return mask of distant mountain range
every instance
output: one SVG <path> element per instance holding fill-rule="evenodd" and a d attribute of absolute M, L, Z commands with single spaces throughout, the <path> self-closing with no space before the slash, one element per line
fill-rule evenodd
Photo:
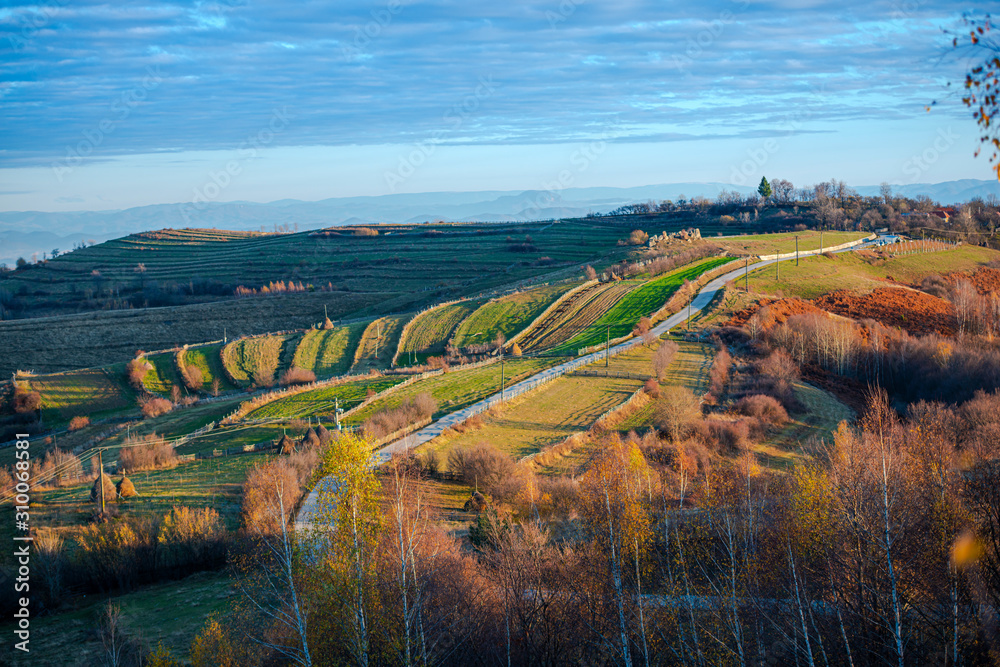
<path fill-rule="evenodd" d="M 205 227 L 235 230 L 273 229 L 277 225 L 288 225 L 303 230 L 342 225 L 442 221 L 514 221 L 580 217 L 592 212 L 605 213 L 628 203 L 701 196 L 713 198 L 723 189 L 747 194 L 754 189 L 721 183 L 678 183 L 625 188 L 603 187 L 569 188 L 559 191 L 501 191 L 447 192 L 335 198 L 317 201 L 281 200 L 267 203 L 241 202 L 155 205 L 120 210 L 67 212 L 0 212 L 0 262 L 12 266 L 18 257 L 32 258 L 57 249 L 64 252 L 83 241 L 99 242 L 133 233 L 164 228 Z M 934 184 L 893 185 L 894 193 L 912 197 L 924 195 L 943 204 L 953 204 L 992 194 L 1000 197 L 1000 182 L 966 179 Z M 875 195 L 880 190 L 878 185 L 855 187 L 860 194 Z"/>

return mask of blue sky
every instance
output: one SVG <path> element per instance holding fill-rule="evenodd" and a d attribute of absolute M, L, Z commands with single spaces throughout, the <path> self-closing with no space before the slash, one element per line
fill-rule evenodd
<path fill-rule="evenodd" d="M 166 202 L 301 199 L 427 191 L 543 189 L 550 186 L 635 185 L 689 181 L 734 183 L 776 176 L 804 185 L 835 177 L 854 184 L 932 182 L 964 178 L 991 178 L 987 159 L 972 158 L 978 134 L 968 112 L 944 84 L 962 79 L 967 62 L 951 53 L 945 30 L 959 28 L 962 11 L 983 12 L 989 5 L 922 0 L 752 1 L 573 0 L 485 2 L 381 0 L 377 2 L 342 1 L 100 2 L 65 0 L 28 4 L 13 1 L 0 8 L 0 210 L 110 209 Z"/>

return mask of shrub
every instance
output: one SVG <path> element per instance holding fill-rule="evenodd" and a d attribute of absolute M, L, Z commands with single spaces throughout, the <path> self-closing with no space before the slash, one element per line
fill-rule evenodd
<path fill-rule="evenodd" d="M 176 465 L 176 453 L 172 444 L 154 434 L 150 434 L 139 439 L 131 441 L 129 446 L 122 448 L 119 454 L 118 465 L 118 471 L 123 474 L 144 470 L 151 470 Z"/>
<path fill-rule="evenodd" d="M 274 385 L 274 378 L 273 374 L 263 369 L 256 369 L 253 374 L 253 383 L 256 388 L 266 388 Z"/>
<path fill-rule="evenodd" d="M 46 454 L 39 465 L 35 468 L 34 475 L 36 479 L 41 479 L 52 475 L 51 479 L 36 484 L 51 486 L 58 486 L 75 481 L 84 476 L 82 464 L 77 456 L 55 447 Z"/>
<path fill-rule="evenodd" d="M 314 372 L 306 369 L 295 367 L 291 367 L 282 374 L 280 381 L 281 385 L 305 384 L 315 382 L 316 376 Z"/>
<path fill-rule="evenodd" d="M 373 440 L 377 440 L 408 426 L 421 421 L 432 416 L 437 408 L 437 403 L 429 393 L 424 392 L 406 401 L 396 408 L 380 411 L 365 421 L 363 427 L 366 437 Z"/>
<path fill-rule="evenodd" d="M 735 407 L 740 414 L 759 419 L 762 423 L 771 428 L 778 428 L 785 425 L 789 418 L 786 410 L 773 396 L 759 394 L 742 397 Z"/>
<path fill-rule="evenodd" d="M 594 280 L 598 277 L 596 271 L 591 265 L 587 265 L 584 270 L 584 274 L 587 280 Z"/>
<path fill-rule="evenodd" d="M 694 426 L 694 436 L 709 449 L 718 453 L 735 454 L 750 443 L 750 425 L 747 420 L 727 421 L 713 418 L 697 422 Z"/>
<path fill-rule="evenodd" d="M 650 378 L 645 381 L 643 389 L 651 398 L 659 398 L 660 394 L 660 387 L 658 381 L 654 378 Z"/>
<path fill-rule="evenodd" d="M 90 420 L 89 416 L 79 415 L 72 417 L 68 426 L 68 431 L 76 431 L 90 425 Z"/>
<path fill-rule="evenodd" d="M 143 390 L 143 382 L 147 373 L 153 369 L 153 364 L 142 356 L 138 356 L 127 363 L 126 369 L 129 383 L 136 389 Z"/>
<path fill-rule="evenodd" d="M 653 368 L 656 378 L 663 380 L 667 370 L 675 358 L 679 348 L 678 344 L 672 341 L 663 341 L 653 355 L 652 362 Z"/>
<path fill-rule="evenodd" d="M 18 386 L 14 392 L 14 408 L 16 413 L 21 414 L 25 414 L 34 413 L 42 407 L 42 400 L 39 392 L 30 390 L 30 387 L 26 387 Z"/>
<path fill-rule="evenodd" d="M 700 402 L 689 389 L 677 386 L 667 386 L 661 392 L 661 396 L 655 407 L 655 417 L 657 426 L 664 432 L 673 443 L 680 440 L 689 429 L 691 423 L 698 419 L 701 415 Z"/>
<path fill-rule="evenodd" d="M 709 394 L 712 400 L 716 402 L 722 398 L 728 381 L 732 360 L 727 348 L 723 344 L 717 352 L 710 370 L 709 387 Z"/>
<path fill-rule="evenodd" d="M 288 460 L 277 460 L 262 464 L 255 465 L 248 473 L 243 488 L 241 515 L 241 522 L 244 529 L 249 534 L 259 536 L 273 535 L 280 532 L 282 520 L 287 522 L 300 495 L 299 474 Z M 284 504 L 284 517 L 279 509 Z"/>
<path fill-rule="evenodd" d="M 634 245 L 643 245 L 647 243 L 649 238 L 648 234 L 646 232 L 637 229 L 632 231 L 629 236 L 628 240 L 629 244 Z"/>
<path fill-rule="evenodd" d="M 173 410 L 174 404 L 170 401 L 166 399 L 158 397 L 148 397 L 140 400 L 141 409 L 144 416 L 148 418 L 153 418 L 168 413 Z"/>
<path fill-rule="evenodd" d="M 187 388 L 193 391 L 200 391 L 204 382 L 204 377 L 201 369 L 194 365 L 189 365 L 184 368 L 182 380 Z"/>
<path fill-rule="evenodd" d="M 354 236 L 365 237 L 372 237 L 380 235 L 377 230 L 367 227 L 356 227 L 353 231 Z"/>
<path fill-rule="evenodd" d="M 169 567 L 189 566 L 195 564 L 210 566 L 224 562 L 226 550 L 226 533 L 218 512 L 210 507 L 195 509 L 175 506 L 160 522 L 156 538 L 159 548 L 157 555 L 158 565 Z"/>
<path fill-rule="evenodd" d="M 488 443 L 481 443 L 470 448 L 453 448 L 448 455 L 448 464 L 450 469 L 461 477 L 465 483 L 500 500 L 511 500 L 524 484 L 516 484 L 523 476 L 523 472 L 512 458 Z"/>

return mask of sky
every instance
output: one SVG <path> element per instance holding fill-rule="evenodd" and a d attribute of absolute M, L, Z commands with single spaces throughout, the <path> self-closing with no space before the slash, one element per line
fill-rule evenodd
<path fill-rule="evenodd" d="M 453 0 L 144 2 L 49 0 L 31 4 L 8 0 L 0 12 L 0 210 L 102 210 L 173 202 L 304 199 L 413 192 L 550 189 L 701 181 L 743 186 L 776 176 L 803 186 L 836 177 L 854 185 L 929 182 L 991 177 L 987 156 L 974 157 L 979 132 L 955 89 L 972 61 L 949 46 L 965 11 L 982 14 L 990 4 L 933 0 L 701 0 L 697 2 L 564 0 L 474 2 Z"/>

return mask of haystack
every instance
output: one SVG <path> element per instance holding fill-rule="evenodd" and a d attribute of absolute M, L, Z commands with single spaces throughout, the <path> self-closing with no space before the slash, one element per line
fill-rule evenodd
<path fill-rule="evenodd" d="M 278 446 L 280 454 L 291 454 L 295 452 L 295 442 L 285 433 L 279 441 Z"/>
<path fill-rule="evenodd" d="M 135 497 L 139 495 L 132 481 L 124 475 L 121 480 L 116 485 L 117 494 L 120 498 L 125 499 Z"/>
<path fill-rule="evenodd" d="M 307 431 L 302 440 L 301 443 L 304 449 L 312 449 L 320 446 L 321 442 L 319 437 L 314 429 L 310 427 Z"/>
<path fill-rule="evenodd" d="M 468 511 L 481 512 L 487 507 L 488 503 L 487 499 L 482 493 L 475 491 L 470 499 L 466 501 L 463 507 L 464 511 Z"/>
<path fill-rule="evenodd" d="M 101 473 L 100 477 L 96 479 L 92 487 L 90 497 L 91 501 L 96 502 L 100 502 L 101 496 L 101 487 L 98 482 L 103 483 L 104 491 L 104 498 L 105 502 L 110 502 L 116 500 L 117 494 L 116 485 L 108 475 Z"/>
<path fill-rule="evenodd" d="M 328 444 L 331 440 L 331 435 L 328 429 L 321 424 L 316 428 L 316 433 L 322 445 Z"/>

